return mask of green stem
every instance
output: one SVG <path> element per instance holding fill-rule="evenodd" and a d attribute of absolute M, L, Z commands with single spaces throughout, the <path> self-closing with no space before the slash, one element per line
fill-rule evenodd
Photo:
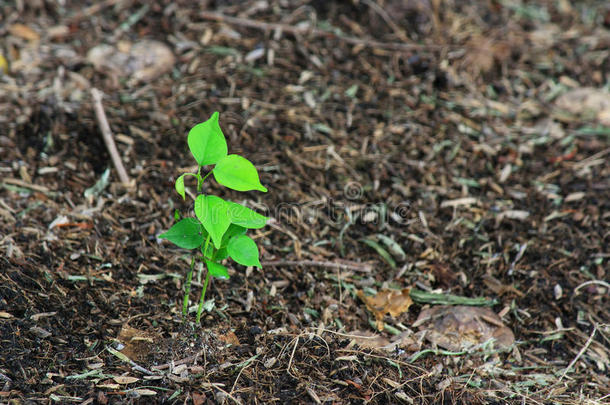
<path fill-rule="evenodd" d="M 203 287 L 202 292 L 199 303 L 196 318 L 196 324 L 199 324 L 203 307 L 203 305 L 205 301 L 205 296 L 207 288 L 210 278 L 210 274 L 209 269 L 206 274 L 206 278 Z"/>
<path fill-rule="evenodd" d="M 199 166 L 198 169 L 197 175 L 196 175 L 198 180 L 197 187 L 197 191 L 200 192 L 201 192 L 203 186 L 203 182 L 212 174 L 212 171 L 208 172 L 202 179 L 201 174 L 201 166 Z"/>
<path fill-rule="evenodd" d="M 189 297 L 192 278 L 194 267 L 195 261 L 195 257 L 193 256 L 192 258 L 189 272 L 187 274 L 187 279 L 185 285 L 185 292 L 183 300 L 183 309 L 182 307 L 183 318 L 186 318 L 188 311 L 188 303 Z"/>
<path fill-rule="evenodd" d="M 202 179 L 202 184 L 212 173 L 212 171 L 211 171 L 207 173 Z"/>
<path fill-rule="evenodd" d="M 204 244 L 204 248 L 202 252 L 204 260 L 207 259 L 208 259 L 207 252 L 208 247 L 210 238 L 210 237 L 209 233 L 206 238 L 206 240 Z"/>
<path fill-rule="evenodd" d="M 196 324 L 199 324 L 205 298 L 205 295 L 209 281 L 210 277 L 210 275 L 209 268 L 206 272 L 206 278 L 203 287 L 202 292 L 199 303 L 196 318 Z M 210 235 L 208 234 L 205 241 L 204 246 L 203 254 L 204 258 L 207 257 L 207 251 L 210 239 Z"/>
<path fill-rule="evenodd" d="M 198 166 L 197 177 L 197 191 L 200 192 L 202 188 L 203 182 L 203 180 L 200 175 L 202 166 Z"/>

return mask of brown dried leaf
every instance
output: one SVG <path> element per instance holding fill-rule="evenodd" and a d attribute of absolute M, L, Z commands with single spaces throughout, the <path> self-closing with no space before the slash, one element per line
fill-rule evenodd
<path fill-rule="evenodd" d="M 374 333 L 369 331 L 355 331 L 346 336 L 348 337 L 359 346 L 366 349 L 381 349 L 389 345 L 390 345 L 390 341 L 385 337 Z"/>
<path fill-rule="evenodd" d="M 610 94 L 600 89 L 586 87 L 574 89 L 565 93 L 558 98 L 555 103 L 557 107 L 570 113 L 581 116 L 590 116 L 598 120 L 605 125 L 610 125 Z"/>
<path fill-rule="evenodd" d="M 206 400 L 206 397 L 205 393 L 191 392 L 192 402 L 193 400 L 193 405 L 202 405 L 204 404 Z"/>
<path fill-rule="evenodd" d="M 368 331 L 356 331 L 346 337 L 351 337 L 353 342 L 362 348 L 367 349 L 372 349 L 383 350 L 391 352 L 398 348 L 414 351 L 419 349 L 419 345 L 412 331 L 407 330 L 397 336 L 393 337 L 392 341 L 381 335 Z"/>
<path fill-rule="evenodd" d="M 524 296 L 524 294 L 513 286 L 511 285 L 504 285 L 501 281 L 494 277 L 486 274 L 487 275 L 483 275 L 482 280 L 486 287 L 488 288 L 496 294 L 501 296 L 505 294 L 514 294 L 520 297 Z"/>
<path fill-rule="evenodd" d="M 131 384 L 136 382 L 139 381 L 139 378 L 135 377 L 127 376 L 116 376 L 112 379 L 117 383 L 123 385 Z"/>
<path fill-rule="evenodd" d="M 219 340 L 227 344 L 231 345 L 236 346 L 240 345 L 239 339 L 233 331 L 230 330 L 225 333 L 220 333 L 217 335 Z"/>
<path fill-rule="evenodd" d="M 357 293 L 358 297 L 365 303 L 368 310 L 375 316 L 377 329 L 381 331 L 384 327 L 383 318 L 385 314 L 389 314 L 393 317 L 396 317 L 407 311 L 413 302 L 410 296 L 410 288 L 406 288 L 401 290 L 391 290 L 387 289 L 379 291 L 375 296 L 366 296 L 362 290 L 358 290 Z"/>
<path fill-rule="evenodd" d="M 436 306 L 422 311 L 415 323 L 421 329 L 426 331 L 426 339 L 432 343 L 448 350 L 460 351 L 485 342 L 494 337 L 497 349 L 508 349 L 514 342 L 514 334 L 508 327 L 504 326 L 498 315 L 488 308 L 467 306 Z"/>
<path fill-rule="evenodd" d="M 35 31 L 31 28 L 23 24 L 18 23 L 10 25 L 9 30 L 10 34 L 30 41 L 37 41 L 40 39 L 40 35 Z"/>
<path fill-rule="evenodd" d="M 121 329 L 117 338 L 125 347 L 120 351 L 127 357 L 137 362 L 145 360 L 148 355 L 152 350 L 154 346 L 154 342 L 159 340 L 159 336 L 155 333 L 137 329 L 125 324 Z"/>
<path fill-rule="evenodd" d="M 161 42 L 149 40 L 146 40 L 132 44 L 124 42 L 120 43 L 118 48 L 110 45 L 104 44 L 99 45 L 89 50 L 87 57 L 88 61 L 93 64 L 96 69 L 108 73 L 114 74 L 118 76 L 130 76 L 134 82 L 148 82 L 171 70 L 175 62 L 175 58 L 170 48 Z"/>
<path fill-rule="evenodd" d="M 464 60 L 464 66 L 475 76 L 488 72 L 494 67 L 496 62 L 501 64 L 510 57 L 511 49 L 510 44 L 504 41 L 500 41 L 490 37 L 481 35 L 474 35 L 468 42 L 467 46 L 469 50 Z"/>

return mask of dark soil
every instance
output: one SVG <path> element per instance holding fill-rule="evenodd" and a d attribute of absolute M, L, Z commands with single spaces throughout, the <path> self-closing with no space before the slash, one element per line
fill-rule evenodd
<path fill-rule="evenodd" d="M 601 404 L 610 402 L 610 319 L 609 315 L 610 175 L 610 103 L 600 112 L 569 113 L 557 107 L 557 99 L 575 88 L 609 89 L 610 77 L 610 9 L 604 1 L 577 2 L 415 1 L 182 1 L 106 0 L 89 9 L 93 1 L 0 1 L 0 63 L 0 118 L 0 403 L 335 403 L 490 404 L 510 403 Z M 273 218 L 270 225 L 254 233 L 264 263 L 262 271 L 231 264 L 229 281 L 215 280 L 207 292 L 215 306 L 194 326 L 195 313 L 182 320 L 183 284 L 189 263 L 189 253 L 157 238 L 173 224 L 175 208 L 187 214 L 191 207 L 173 191 L 175 177 L 194 163 L 185 143 L 188 130 L 217 111 L 231 151 L 254 161 L 269 193 L 236 193 L 210 182 L 210 192 L 248 205 Z M 457 354 L 437 350 L 427 339 L 389 351 L 360 347 L 352 337 L 375 332 L 392 340 L 394 331 L 408 333 L 423 306 L 420 302 L 398 318 L 385 317 L 387 328 L 381 333 L 355 291 L 411 287 L 461 296 L 497 299 L 493 309 L 516 336 L 509 352 L 480 350 Z M 170 72 L 142 84 L 92 66 L 85 56 L 94 45 L 153 39 L 169 44 L 177 59 Z M 103 90 L 105 112 L 133 186 L 121 185 L 100 134 L 88 88 Z M 363 240 L 379 240 L 378 233 L 393 239 L 406 254 L 385 258 Z M 97 196 L 83 196 L 111 168 L 110 185 Z M 198 276 L 190 297 L 195 311 L 202 282 Z"/>

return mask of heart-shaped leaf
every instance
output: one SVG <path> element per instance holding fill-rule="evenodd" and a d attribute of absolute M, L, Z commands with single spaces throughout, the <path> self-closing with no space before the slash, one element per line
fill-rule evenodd
<path fill-rule="evenodd" d="M 201 166 L 208 165 L 216 163 L 227 155 L 228 149 L 226 141 L 218 122 L 219 116 L 219 112 L 214 112 L 210 119 L 202 123 L 195 125 L 189 132 L 187 140 L 189 148 L 197 163 Z"/>
<path fill-rule="evenodd" d="M 229 274 L 227 268 L 224 266 L 209 260 L 205 260 L 207 268 L 211 276 L 218 278 L 224 279 L 228 279 L 229 278 Z"/>
<path fill-rule="evenodd" d="M 232 223 L 248 229 L 256 229 L 264 227 L 268 219 L 266 216 L 261 215 L 254 211 L 249 208 L 235 202 L 227 201 L 228 207 L 228 212 Z"/>
<path fill-rule="evenodd" d="M 236 261 L 236 262 L 245 266 L 254 266 L 262 268 L 259 259 L 259 253 L 256 244 L 252 239 L 245 235 L 239 235 L 231 238 L 227 246 L 227 250 L 232 259 Z"/>
<path fill-rule="evenodd" d="M 203 226 L 210 235 L 214 244 L 217 249 L 221 247 L 222 238 L 231 223 L 229 216 L 227 214 L 228 209 L 227 204 L 222 198 L 211 195 L 198 195 L 195 201 L 195 213 Z"/>
<path fill-rule="evenodd" d="M 205 236 L 200 224 L 195 218 L 185 218 L 175 224 L 167 231 L 158 236 L 159 238 L 168 240 L 181 248 L 192 249 L 199 247 L 205 241 Z"/>
<path fill-rule="evenodd" d="M 239 155 L 232 154 L 224 157 L 216 163 L 213 173 L 217 182 L 231 189 L 239 191 L 244 191 L 257 190 L 267 192 L 267 190 L 260 182 L 258 173 L 255 167 L 250 161 Z"/>

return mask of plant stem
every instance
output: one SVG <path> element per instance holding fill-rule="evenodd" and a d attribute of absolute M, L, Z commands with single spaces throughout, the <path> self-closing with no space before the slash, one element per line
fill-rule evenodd
<path fill-rule="evenodd" d="M 196 318 L 196 324 L 199 324 L 205 298 L 205 295 L 209 281 L 210 277 L 210 273 L 206 266 L 207 271 L 206 272 L 206 278 L 203 286 L 201 295 L 198 307 Z M 208 234 L 205 241 L 203 253 L 204 261 L 207 256 L 207 250 L 209 243 L 210 239 L 210 235 Z"/>
<path fill-rule="evenodd" d="M 204 248 L 202 252 L 204 260 L 207 259 L 208 259 L 207 252 L 208 247 L 210 238 L 210 237 L 209 233 L 206 238 L 206 240 L 204 244 Z"/>
<path fill-rule="evenodd" d="M 212 171 L 208 172 L 202 179 L 202 184 L 210 175 L 211 173 L 212 175 Z"/>
<path fill-rule="evenodd" d="M 198 166 L 197 178 L 198 180 L 197 187 L 197 191 L 200 192 L 201 192 L 203 186 L 203 182 L 212 174 L 212 171 L 209 171 L 202 179 L 201 174 L 201 170 L 202 166 Z"/>
<path fill-rule="evenodd" d="M 183 306 L 182 311 L 184 319 L 187 315 L 188 311 L 188 301 L 189 297 L 192 278 L 194 267 L 195 261 L 195 257 L 193 256 L 192 258 L 189 272 L 187 274 L 187 278 L 185 286 L 185 292 L 183 300 Z"/>
<path fill-rule="evenodd" d="M 206 278 L 202 289 L 202 292 L 199 303 L 196 318 L 196 324 L 199 324 L 203 307 L 203 305 L 205 301 L 205 296 L 207 288 L 210 278 L 210 274 L 209 269 L 206 274 Z"/>

